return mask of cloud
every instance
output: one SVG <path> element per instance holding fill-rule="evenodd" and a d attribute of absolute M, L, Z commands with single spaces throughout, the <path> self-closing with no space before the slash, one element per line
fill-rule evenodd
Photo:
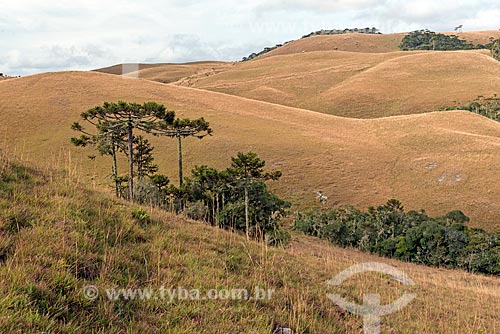
<path fill-rule="evenodd" d="M 396 32 L 427 28 L 437 31 L 448 31 L 458 24 L 463 24 L 466 30 L 499 29 L 500 3 L 496 0 L 426 0 L 416 1 L 394 0 L 241 0 L 237 2 L 229 0 L 107 0 L 105 11 L 101 0 L 74 0 L 70 2 L 62 2 L 58 0 L 17 0 L 3 3 L 0 21 L 0 32 L 2 43 L 0 50 L 0 71 L 13 75 L 35 73 L 49 70 L 92 69 L 120 62 L 182 62 L 207 59 L 226 60 L 238 60 L 251 53 L 320 29 L 375 26 L 385 32 Z"/>
<path fill-rule="evenodd" d="M 15 74 L 28 74 L 34 71 L 39 72 L 44 71 L 55 71 L 63 69 L 84 69 L 101 60 L 112 58 L 102 47 L 91 45 L 81 46 L 73 45 L 69 46 L 53 45 L 40 47 L 36 52 L 36 57 L 32 57 L 35 52 L 31 50 L 27 51 L 22 49 L 9 50 L 3 57 L 2 62 L 6 68 L 6 73 L 15 71 Z"/>
<path fill-rule="evenodd" d="M 370 0 L 332 0 L 328 1 L 320 0 L 278 0 L 276 1 L 267 1 L 263 2 L 256 7 L 257 11 L 261 12 L 278 10 L 283 11 L 304 10 L 322 13 L 329 12 L 335 12 L 349 10 L 358 10 L 371 7 L 374 5 L 374 1 Z"/>

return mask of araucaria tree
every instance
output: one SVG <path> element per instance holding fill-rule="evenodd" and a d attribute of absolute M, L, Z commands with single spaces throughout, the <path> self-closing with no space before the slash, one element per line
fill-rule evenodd
<path fill-rule="evenodd" d="M 232 162 L 231 166 L 228 171 L 236 180 L 243 187 L 244 193 L 245 219 L 245 230 L 247 241 L 250 237 L 249 232 L 250 227 L 249 218 L 249 188 L 255 183 L 259 181 L 272 180 L 278 180 L 282 175 L 280 171 L 277 171 L 270 173 L 264 171 L 265 161 L 261 160 L 254 152 L 249 152 L 246 154 L 239 152 L 236 157 L 231 158 Z"/>
<path fill-rule="evenodd" d="M 103 106 L 98 106 L 87 111 L 81 114 L 82 119 L 94 125 L 100 134 L 104 130 L 107 136 L 123 136 L 126 143 L 126 149 L 128 160 L 128 172 L 129 176 L 128 181 L 128 186 L 129 200 L 133 200 L 134 156 L 134 130 L 140 130 L 149 133 L 158 134 L 159 129 L 165 130 L 172 126 L 175 116 L 174 111 L 167 111 L 163 105 L 153 102 L 147 102 L 143 104 L 131 103 L 121 101 L 117 103 L 104 103 Z M 75 144 L 79 140 L 85 140 L 89 141 L 94 140 L 93 136 L 85 135 L 86 137 L 74 140 Z M 74 123 L 72 128 L 76 130 L 83 130 L 79 123 Z"/>
<path fill-rule="evenodd" d="M 212 135 L 213 130 L 210 127 L 208 122 L 203 118 L 193 120 L 189 119 L 183 119 L 177 118 L 172 123 L 164 122 L 163 128 L 156 132 L 155 134 L 167 136 L 173 138 L 177 138 L 178 144 L 178 153 L 179 175 L 179 187 L 182 187 L 183 183 L 183 169 L 182 146 L 182 139 L 189 137 L 195 137 L 201 139 L 208 135 Z"/>
<path fill-rule="evenodd" d="M 121 151 L 125 152 L 126 148 L 125 141 L 125 132 L 120 130 L 119 128 L 115 128 L 108 122 L 95 122 L 91 120 L 87 121 L 96 127 L 97 133 L 89 133 L 84 127 L 77 122 L 73 123 L 71 127 L 72 129 L 81 133 L 80 137 L 75 137 L 71 138 L 71 142 L 76 146 L 85 147 L 90 145 L 94 146 L 101 155 L 108 155 L 112 156 L 112 177 L 115 187 L 115 193 L 118 198 L 119 195 L 120 181 L 118 177 L 117 152 Z"/>
<path fill-rule="evenodd" d="M 158 170 L 158 165 L 154 164 L 154 158 L 152 153 L 155 148 L 150 144 L 149 140 L 145 139 L 143 136 L 139 135 L 139 136 L 134 137 L 134 158 L 133 162 L 136 166 L 137 174 L 138 179 L 142 179 L 147 176 L 153 176 Z"/>

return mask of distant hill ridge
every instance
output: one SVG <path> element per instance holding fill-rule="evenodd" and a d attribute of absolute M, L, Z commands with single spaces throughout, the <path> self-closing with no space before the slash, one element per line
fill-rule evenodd
<path fill-rule="evenodd" d="M 365 28 L 354 28 L 336 29 L 326 30 L 324 29 L 310 33 L 301 37 L 301 39 L 307 38 L 312 36 L 327 35 L 334 35 L 354 33 L 375 34 L 381 34 L 380 30 L 374 27 L 370 28 L 369 27 Z M 288 44 L 296 40 L 291 40 L 293 41 L 288 41 L 282 44 L 278 44 L 272 47 L 266 47 L 261 51 L 257 53 L 252 53 L 247 57 L 243 57 L 242 61 L 248 61 L 258 57 L 273 50 Z"/>
<path fill-rule="evenodd" d="M 401 43 L 405 37 L 411 34 L 411 32 L 384 34 L 370 28 L 368 33 L 366 33 L 366 28 L 355 31 L 354 29 L 336 30 L 323 30 L 305 35 L 302 38 L 267 48 L 260 52 L 244 58 L 243 60 L 250 60 L 256 58 L 261 58 L 287 54 L 320 51 L 343 51 L 373 53 L 383 53 L 399 51 Z M 456 36 L 460 39 L 475 46 L 486 46 L 494 40 L 500 38 L 500 30 L 483 31 L 449 32 L 434 33 L 440 36 Z"/>

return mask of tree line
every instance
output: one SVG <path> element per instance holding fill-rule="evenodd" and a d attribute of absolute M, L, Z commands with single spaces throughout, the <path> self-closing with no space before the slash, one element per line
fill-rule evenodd
<path fill-rule="evenodd" d="M 464 105 L 448 107 L 442 108 L 442 110 L 465 110 L 488 118 L 500 122 L 500 98 L 496 94 L 492 97 L 488 97 L 480 96 Z"/>
<path fill-rule="evenodd" d="M 247 239 L 256 238 L 275 244 L 286 242 L 290 236 L 281 229 L 279 223 L 290 204 L 269 191 L 265 182 L 269 180 L 278 180 L 281 176 L 281 171 L 265 172 L 265 162 L 252 152 L 240 153 L 231 159 L 231 165 L 225 170 L 219 170 L 206 166 L 195 166 L 189 178 L 183 175 L 183 159 L 182 142 L 185 138 L 194 137 L 201 139 L 214 134 L 210 125 L 203 117 L 198 119 L 176 118 L 175 111 L 168 111 L 164 105 L 152 101 L 142 104 L 122 102 L 108 103 L 90 109 L 80 115 L 84 125 L 76 121 L 70 127 L 81 134 L 77 137 L 72 137 L 70 142 L 79 147 L 93 146 L 101 156 L 111 156 L 111 176 L 116 196 L 141 203 L 156 206 L 178 213 L 183 212 L 193 219 L 204 220 L 210 224 L 224 228 L 244 231 Z M 171 138 L 177 140 L 179 187 L 172 184 L 167 176 L 158 173 L 159 168 L 154 159 L 154 148 L 145 135 Z M 121 153 L 125 155 L 127 163 L 126 174 L 120 174 L 117 156 Z M 92 154 L 91 159 L 97 158 Z"/>
<path fill-rule="evenodd" d="M 490 43 L 486 44 L 479 44 L 475 45 L 465 40 L 461 39 L 456 35 L 449 35 L 433 32 L 429 30 L 418 30 L 409 33 L 403 38 L 399 46 L 400 49 L 404 51 L 419 50 L 428 50 L 443 51 L 462 50 L 485 49 L 492 49 L 492 47 L 495 43 L 493 38 L 490 38 Z"/>
<path fill-rule="evenodd" d="M 500 39 L 498 39 L 492 43 L 491 50 L 491 54 L 493 58 L 499 61 L 500 61 Z"/>
<path fill-rule="evenodd" d="M 325 239 L 338 246 L 356 248 L 366 252 L 375 253 L 383 256 L 424 265 L 452 268 L 459 268 L 475 273 L 500 275 L 500 234 L 489 233 L 481 229 L 470 228 L 465 225 L 470 219 L 460 211 L 452 211 L 443 216 L 434 218 L 430 217 L 423 211 L 411 211 L 405 212 L 403 205 L 398 200 L 392 199 L 384 205 L 369 208 L 367 212 L 348 207 L 323 211 L 317 210 L 298 214 L 295 220 L 294 227 L 303 233 Z"/>
<path fill-rule="evenodd" d="M 374 27 L 370 28 L 371 27 L 367 27 L 365 28 L 353 28 L 337 29 L 327 30 L 323 29 L 318 31 L 312 32 L 303 36 L 302 35 L 302 39 L 314 36 L 321 35 L 328 35 L 347 34 L 352 33 L 373 34 L 381 34 L 380 30 Z"/>

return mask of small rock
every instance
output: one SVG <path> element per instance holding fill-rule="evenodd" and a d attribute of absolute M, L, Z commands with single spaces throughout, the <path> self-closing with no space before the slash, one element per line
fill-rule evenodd
<path fill-rule="evenodd" d="M 273 333 L 274 334 L 293 334 L 292 330 L 291 328 L 281 327 L 277 327 Z"/>
<path fill-rule="evenodd" d="M 426 169 L 432 170 L 433 169 L 437 168 L 438 164 L 434 162 L 431 163 L 430 162 L 427 166 L 426 164 Z"/>

